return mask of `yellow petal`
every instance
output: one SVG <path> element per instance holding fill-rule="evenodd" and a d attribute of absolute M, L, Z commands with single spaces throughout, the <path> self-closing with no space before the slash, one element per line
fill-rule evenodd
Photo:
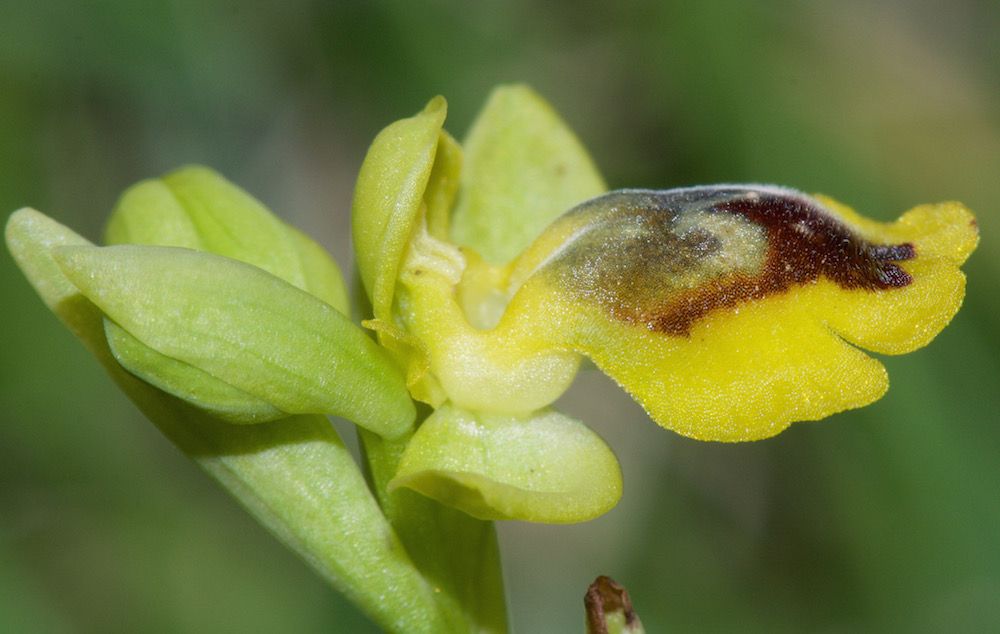
<path fill-rule="evenodd" d="M 913 245 L 917 257 L 899 264 L 913 279 L 907 286 L 887 292 L 873 293 L 853 293 L 848 298 L 833 284 L 820 285 L 814 292 L 818 315 L 839 334 L 853 343 L 876 352 L 887 354 L 902 354 L 922 347 L 931 341 L 955 315 L 964 298 L 965 276 L 958 268 L 975 248 L 978 242 L 978 232 L 975 219 L 963 205 L 955 202 L 920 206 L 908 212 L 895 222 L 883 224 L 864 219 L 845 207 L 827 199 L 820 200 L 846 220 L 857 224 L 865 238 L 877 242 L 893 244 L 908 243 Z"/>
<path fill-rule="evenodd" d="M 925 345 L 948 323 L 961 303 L 964 279 L 958 267 L 976 245 L 976 229 L 970 213 L 955 203 L 918 208 L 890 225 L 865 220 L 842 206 L 785 189 L 754 186 L 719 186 L 657 192 L 637 190 L 611 193 L 571 210 L 547 232 L 562 238 L 553 250 L 551 235 L 543 235 L 514 268 L 513 278 L 527 278 L 508 308 L 500 327 L 533 320 L 550 349 L 570 349 L 586 354 L 636 398 L 660 425 L 697 439 L 731 441 L 752 440 L 775 435 L 794 421 L 813 420 L 875 401 L 889 386 L 883 366 L 846 342 L 881 352 L 900 353 Z"/>
<path fill-rule="evenodd" d="M 686 436 L 702 440 L 743 441 L 765 438 L 777 434 L 793 422 L 820 419 L 842 410 L 860 407 L 879 399 L 889 386 L 883 365 L 842 341 L 816 320 L 794 292 L 787 296 L 764 300 L 707 317 L 693 327 L 688 336 L 669 335 L 622 323 L 596 313 L 583 314 L 573 343 L 631 394 L 657 423 Z"/>

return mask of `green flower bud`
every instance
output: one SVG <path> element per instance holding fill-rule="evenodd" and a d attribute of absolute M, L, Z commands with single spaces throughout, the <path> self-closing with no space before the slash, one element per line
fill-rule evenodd
<path fill-rule="evenodd" d="M 471 413 L 446 404 L 437 410 L 421 425 L 405 450 L 390 488 L 407 487 L 482 519 L 508 519 L 552 523 L 571 523 L 589 520 L 611 510 L 622 494 L 620 467 L 613 453 L 603 440 L 583 424 L 550 409 L 525 417 Z"/>
<path fill-rule="evenodd" d="M 323 248 L 299 231 L 283 222 L 247 193 L 208 168 L 192 166 L 177 170 L 161 178 L 143 181 L 130 188 L 123 194 L 109 220 L 106 230 L 106 241 L 111 244 L 136 244 L 183 247 L 215 253 L 257 266 L 312 294 L 346 315 L 349 311 L 346 290 L 340 270 Z M 252 423 L 278 419 L 289 415 L 268 402 L 236 388 L 195 367 L 162 354 L 149 347 L 109 320 L 105 327 L 110 348 L 118 362 L 132 373 L 155 386 L 231 422 Z"/>
<path fill-rule="evenodd" d="M 252 264 L 316 296 L 346 314 L 348 310 L 347 294 L 339 268 L 319 245 L 275 216 L 253 197 L 212 170 L 204 167 L 192 166 L 177 170 L 161 178 L 143 181 L 128 189 L 121 197 L 108 222 L 105 235 L 107 244 L 136 244 L 185 247 L 210 252 Z"/>
<path fill-rule="evenodd" d="M 205 400 L 204 394 L 219 394 L 221 382 L 230 388 L 222 405 L 209 407 L 217 412 L 235 404 L 233 419 L 244 423 L 269 419 L 251 407 L 261 401 L 285 414 L 320 413 L 343 416 L 379 434 L 394 437 L 409 429 L 415 414 L 398 371 L 373 341 L 328 304 L 260 269 L 232 259 L 182 248 L 128 245 L 108 247 L 61 247 L 52 252 L 67 278 L 113 322 L 139 342 L 171 360 L 162 368 L 156 367 L 162 359 L 148 354 L 135 354 L 138 375 L 159 377 L 151 382 L 165 388 L 181 379 L 181 397 L 196 393 L 195 403 Z M 112 329 L 113 344 L 120 359 L 135 353 L 135 344 Z"/>

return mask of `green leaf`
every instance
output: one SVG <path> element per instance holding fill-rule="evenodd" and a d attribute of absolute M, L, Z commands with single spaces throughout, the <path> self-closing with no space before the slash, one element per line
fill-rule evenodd
<path fill-rule="evenodd" d="M 164 355 L 194 367 L 289 414 L 320 413 L 342 416 L 382 435 L 398 436 L 411 427 L 415 412 L 399 372 L 375 343 L 331 306 L 256 267 L 211 254 L 181 248 L 125 245 L 109 247 L 59 247 L 52 252 L 66 276 L 111 319 L 142 343 Z"/>
<path fill-rule="evenodd" d="M 352 208 L 352 229 L 356 258 L 361 278 L 371 300 L 375 318 L 390 320 L 393 295 L 402 257 L 417 223 L 434 163 L 447 108 L 445 100 L 437 96 L 416 116 L 395 122 L 380 132 L 369 149 L 358 176 Z"/>
<path fill-rule="evenodd" d="M 508 519 L 550 523 L 571 523 L 592 519 L 608 511 L 617 503 L 622 491 L 621 473 L 617 460 L 603 440 L 582 423 L 552 410 L 543 410 L 525 418 L 469 412 L 447 405 L 434 412 L 419 428 L 403 454 L 396 475 L 388 488 L 408 487 L 480 519 Z"/>
<path fill-rule="evenodd" d="M 6 227 L 6 243 L 16 262 L 45 303 L 94 354 L 114 380 L 158 428 L 237 498 L 257 520 L 389 632 L 446 632 L 447 624 L 440 613 L 433 590 L 416 570 L 369 491 L 353 459 L 328 422 L 320 416 L 302 416 L 254 426 L 234 426 L 222 422 L 132 376 L 115 362 L 105 340 L 102 314 L 64 275 L 52 256 L 53 247 L 91 243 L 35 210 L 23 209 L 12 215 Z"/>
<path fill-rule="evenodd" d="M 529 245 L 551 221 L 576 204 L 606 191 L 606 186 L 583 146 L 547 102 L 526 86 L 514 85 L 496 88 L 475 122 L 464 144 L 465 158 L 457 204 L 452 218 L 451 235 L 456 242 L 473 248 L 488 261 L 497 264 L 509 261 Z"/>
<path fill-rule="evenodd" d="M 257 266 L 296 286 L 312 293 L 346 314 L 348 310 L 346 288 L 338 267 L 320 246 L 299 231 L 283 222 L 250 195 L 209 168 L 190 166 L 175 171 L 161 178 L 143 181 L 125 191 L 109 219 L 106 231 L 106 241 L 110 244 L 136 244 L 185 247 L 215 253 Z"/>
<path fill-rule="evenodd" d="M 158 423 L 164 432 L 235 495 L 260 522 L 387 631 L 400 633 L 419 632 L 430 634 L 449 631 L 434 588 L 416 568 L 372 496 L 352 456 L 326 418 L 317 415 L 296 417 L 252 426 L 234 426 L 204 417 L 200 420 L 186 420 L 192 408 L 174 400 L 180 411 L 170 419 L 185 421 L 179 430 Z M 162 409 L 142 408 L 156 423 Z"/>

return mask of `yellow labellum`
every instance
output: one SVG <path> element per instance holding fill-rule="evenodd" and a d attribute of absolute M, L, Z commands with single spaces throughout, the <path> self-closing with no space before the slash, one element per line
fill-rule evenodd
<path fill-rule="evenodd" d="M 955 315 L 964 294 L 964 277 L 958 267 L 975 247 L 978 235 L 972 215 L 957 202 L 918 207 L 893 223 L 871 222 L 829 199 L 809 197 L 791 190 L 759 186 L 719 186 L 655 192 L 640 190 L 615 192 L 580 205 L 555 222 L 521 257 L 505 267 L 491 267 L 467 251 L 462 279 L 456 284 L 457 272 L 435 277 L 434 266 L 405 266 L 406 327 L 427 345 L 430 372 L 441 382 L 443 397 L 486 413 L 529 411 L 551 402 L 565 389 L 577 367 L 575 355 L 586 355 L 628 391 L 661 426 L 701 440 L 742 441 L 770 437 L 796 421 L 814 420 L 875 401 L 888 389 L 884 366 L 854 346 L 890 354 L 905 353 L 927 344 Z M 416 237 L 410 253 L 421 250 Z"/>

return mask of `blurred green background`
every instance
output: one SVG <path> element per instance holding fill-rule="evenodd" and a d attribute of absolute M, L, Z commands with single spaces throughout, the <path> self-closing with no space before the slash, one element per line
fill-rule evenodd
<path fill-rule="evenodd" d="M 449 130 L 461 137 L 492 84 L 524 80 L 548 97 L 585 142 L 612 186 L 664 187 L 726 181 L 774 182 L 830 194 L 876 218 L 889 219 L 918 203 L 958 199 L 977 211 L 984 240 L 970 262 L 967 305 L 928 349 L 887 361 L 894 387 L 874 407 L 795 427 L 771 441 L 734 446 L 695 443 L 660 429 L 598 372 L 585 372 L 563 403 L 607 438 L 624 464 L 626 492 L 618 508 L 599 520 L 576 526 L 503 525 L 501 535 L 513 622 L 518 632 L 581 632 L 582 594 L 594 575 L 609 574 L 627 586 L 650 632 L 975 632 L 1000 630 L 1000 245 L 1000 7 L 995 0 L 889 2 L 477 2 L 73 2 L 0 0 L 0 211 L 33 205 L 94 239 L 121 189 L 190 161 L 212 165 L 329 247 L 343 266 L 350 262 L 347 221 L 353 179 L 367 144 L 382 125 L 416 111 L 438 92 L 450 100 Z M 143 420 L 38 300 L 3 249 L 1 253 L 0 403 L 0 632 L 366 632 L 373 627 L 287 553 Z"/>

